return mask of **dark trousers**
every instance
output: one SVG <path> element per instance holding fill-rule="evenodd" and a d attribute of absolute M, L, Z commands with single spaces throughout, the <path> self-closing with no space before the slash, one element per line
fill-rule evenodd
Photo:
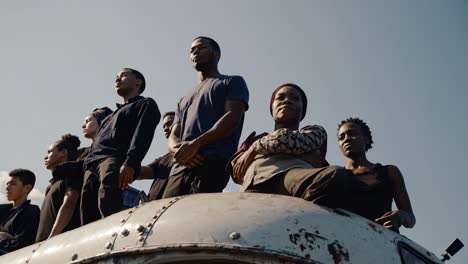
<path fill-rule="evenodd" d="M 149 197 L 149 200 L 158 200 L 163 198 L 163 195 L 167 185 L 168 181 L 168 179 L 166 178 L 157 178 L 159 179 L 155 179 L 150 189 L 148 197 Z"/>
<path fill-rule="evenodd" d="M 120 159 L 113 157 L 109 157 L 90 165 L 85 171 L 81 197 L 81 208 L 80 212 L 82 226 L 115 213 L 121 211 L 123 207 L 122 202 L 122 190 L 118 186 L 118 179 L 122 162 Z"/>
<path fill-rule="evenodd" d="M 308 169 L 293 169 L 275 176 L 264 182 L 250 187 L 245 191 L 250 192 L 271 193 L 299 197 L 317 204 L 333 208 L 348 208 L 348 199 L 353 183 L 353 176 L 351 172 L 338 166 L 328 166 L 328 167 Z"/>
<path fill-rule="evenodd" d="M 197 167 L 190 169 L 186 169 L 176 174 L 169 177 L 167 185 L 162 198 L 167 198 L 184 195 L 198 193 L 207 193 L 222 192 L 229 180 L 229 176 L 226 170 L 227 161 L 221 158 L 215 157 L 206 157 L 202 166 Z"/>

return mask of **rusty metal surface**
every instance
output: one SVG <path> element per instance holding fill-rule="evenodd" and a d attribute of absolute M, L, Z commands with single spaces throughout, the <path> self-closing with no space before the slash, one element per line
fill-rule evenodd
<path fill-rule="evenodd" d="M 87 263 L 98 260 L 102 263 L 114 263 L 106 258 L 121 264 L 120 259 L 131 259 L 146 258 L 153 259 L 155 263 L 162 263 L 171 256 L 184 259 L 205 252 L 214 256 L 222 254 L 238 261 L 243 255 L 251 259 L 277 259 L 283 262 L 263 262 L 267 263 L 289 263 L 293 262 L 316 263 L 401 263 L 397 245 L 402 240 L 435 262 L 440 263 L 434 255 L 410 240 L 356 215 L 345 211 L 326 209 L 297 198 L 273 195 L 248 193 L 223 193 L 221 194 L 200 194 L 150 202 L 136 208 L 129 209 L 96 222 L 58 236 L 39 244 L 0 257 L 0 263 L 61 263 Z"/>

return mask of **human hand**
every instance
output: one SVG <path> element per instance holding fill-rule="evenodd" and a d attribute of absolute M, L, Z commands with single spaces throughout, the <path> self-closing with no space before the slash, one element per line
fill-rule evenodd
<path fill-rule="evenodd" d="M 230 162 L 233 169 L 233 175 L 239 184 L 243 184 L 244 176 L 246 171 L 253 161 L 253 160 L 257 154 L 253 148 L 250 148 Z"/>
<path fill-rule="evenodd" d="M 185 141 L 178 144 L 173 148 L 177 149 L 174 155 L 174 159 L 180 164 L 185 165 L 183 164 L 188 164 L 198 153 L 201 146 L 196 139 L 191 141 Z"/>
<path fill-rule="evenodd" d="M 189 160 L 183 163 L 179 163 L 182 165 L 188 168 L 192 168 L 203 165 L 204 157 L 199 154 L 197 154 Z"/>
<path fill-rule="evenodd" d="M 393 210 L 395 211 L 389 211 L 379 218 L 375 219 L 375 223 L 376 222 L 383 225 L 385 228 L 390 229 L 398 229 L 401 225 L 401 220 L 400 215 L 398 210 Z"/>
<path fill-rule="evenodd" d="M 133 182 L 134 178 L 134 170 L 132 167 L 123 165 L 120 169 L 120 172 L 118 180 L 118 187 L 122 189 L 124 189 L 128 188 L 129 184 Z"/>

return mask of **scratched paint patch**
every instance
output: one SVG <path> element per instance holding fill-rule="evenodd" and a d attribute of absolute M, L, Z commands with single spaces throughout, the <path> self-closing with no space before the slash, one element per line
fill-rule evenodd
<path fill-rule="evenodd" d="M 300 251 L 306 253 L 303 251 L 311 251 L 316 249 L 320 249 L 322 243 L 322 247 L 324 245 L 323 241 L 327 241 L 327 239 L 321 236 L 320 236 L 318 232 L 310 232 L 304 228 L 300 228 L 297 232 L 292 232 L 288 228 L 289 235 L 288 233 L 290 243 L 300 250 Z"/>
<path fill-rule="evenodd" d="M 349 263 L 349 254 L 347 250 L 337 241 L 335 240 L 334 242 L 329 244 L 328 246 L 328 250 L 329 252 L 332 256 L 335 264 L 345 263 Z"/>

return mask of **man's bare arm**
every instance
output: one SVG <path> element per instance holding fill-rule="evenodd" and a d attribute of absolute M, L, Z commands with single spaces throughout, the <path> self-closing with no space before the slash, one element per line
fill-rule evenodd
<path fill-rule="evenodd" d="M 58 212 L 57 217 L 54 224 L 49 237 L 50 238 L 61 233 L 70 221 L 73 215 L 77 202 L 80 197 L 80 192 L 76 190 L 68 190 L 65 194 L 62 204 Z"/>
<path fill-rule="evenodd" d="M 178 150 L 178 146 L 179 146 L 181 141 L 179 137 L 181 127 L 180 122 L 179 122 L 172 124 L 171 132 L 168 141 L 168 151 L 172 153 L 174 153 Z"/>
<path fill-rule="evenodd" d="M 137 179 L 138 180 L 150 179 L 154 179 L 153 171 L 151 167 L 147 166 L 141 166 L 140 174 L 139 175 Z"/>
<path fill-rule="evenodd" d="M 226 101 L 225 106 L 225 114 L 207 131 L 201 135 L 197 138 L 193 140 L 181 143 L 179 148 L 175 154 L 174 157 L 177 162 L 181 163 L 189 161 L 197 155 L 200 148 L 204 146 L 218 141 L 229 136 L 236 127 L 239 126 L 241 119 L 244 114 L 246 106 L 244 102 L 240 101 Z"/>

